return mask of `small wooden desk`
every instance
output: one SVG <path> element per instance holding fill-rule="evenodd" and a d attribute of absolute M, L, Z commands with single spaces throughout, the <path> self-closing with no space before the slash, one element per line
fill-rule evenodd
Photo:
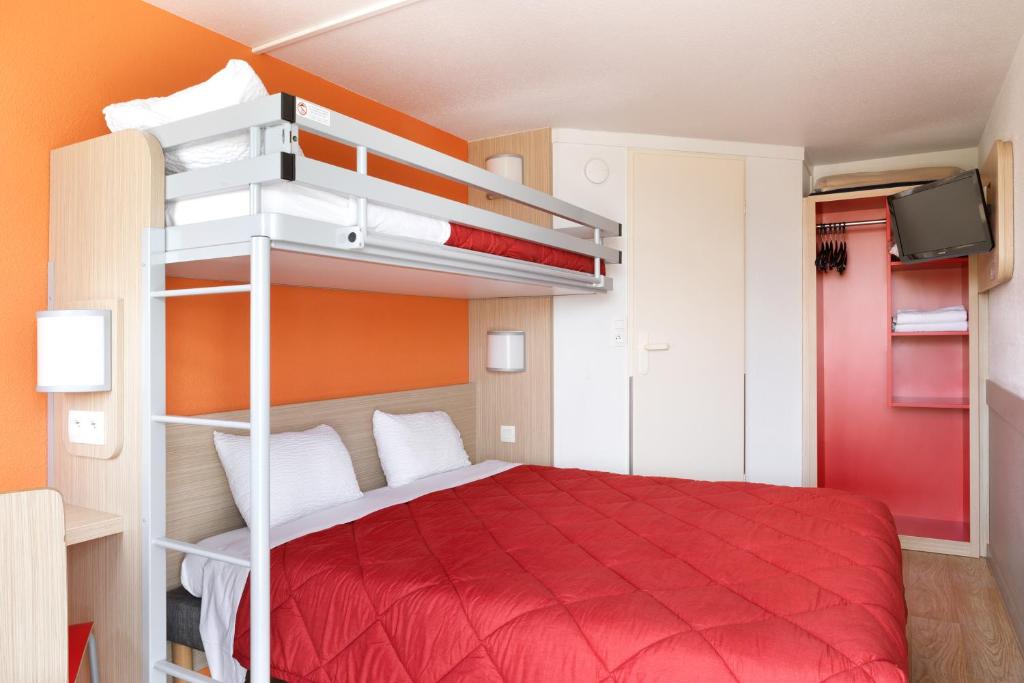
<path fill-rule="evenodd" d="M 64 502 L 65 545 L 69 546 L 123 532 L 123 520 L 121 516 L 70 504 Z"/>

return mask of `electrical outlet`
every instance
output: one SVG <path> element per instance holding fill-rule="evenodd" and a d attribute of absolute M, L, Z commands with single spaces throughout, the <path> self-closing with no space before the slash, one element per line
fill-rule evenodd
<path fill-rule="evenodd" d="M 70 443 L 97 445 L 105 445 L 105 424 L 104 413 L 99 411 L 68 410 L 68 438 Z"/>
<path fill-rule="evenodd" d="M 516 427 L 513 425 L 500 425 L 500 441 L 504 443 L 515 443 L 516 439 Z"/>

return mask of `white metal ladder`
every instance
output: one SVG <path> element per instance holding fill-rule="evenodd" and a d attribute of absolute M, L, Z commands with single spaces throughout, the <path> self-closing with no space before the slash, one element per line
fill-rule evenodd
<path fill-rule="evenodd" d="M 154 683 L 166 683 L 168 675 L 190 682 L 201 683 L 214 680 L 167 661 L 166 606 L 166 551 L 175 550 L 250 569 L 250 675 L 253 683 L 270 681 L 269 471 L 270 403 L 270 237 L 257 236 L 250 239 L 250 284 L 166 290 L 164 229 L 152 228 L 146 230 L 142 272 L 143 394 L 143 562 L 145 589 L 143 604 L 144 647 L 146 667 L 144 680 Z M 165 303 L 167 298 L 248 292 L 250 300 L 250 422 L 223 421 L 166 414 L 166 330 Z M 168 424 L 194 425 L 248 431 L 251 439 L 251 475 L 250 552 L 248 561 L 166 537 L 166 428 Z M 250 128 L 251 156 L 257 156 L 262 152 L 261 128 Z M 260 213 L 260 185 L 250 185 L 250 214 Z"/>

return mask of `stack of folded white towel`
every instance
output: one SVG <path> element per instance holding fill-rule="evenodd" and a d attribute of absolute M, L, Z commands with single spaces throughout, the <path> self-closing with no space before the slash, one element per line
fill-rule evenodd
<path fill-rule="evenodd" d="M 893 331 L 898 332 L 920 332 L 967 331 L 968 327 L 967 318 L 967 312 L 964 306 L 958 305 L 934 310 L 898 310 L 893 319 Z"/>

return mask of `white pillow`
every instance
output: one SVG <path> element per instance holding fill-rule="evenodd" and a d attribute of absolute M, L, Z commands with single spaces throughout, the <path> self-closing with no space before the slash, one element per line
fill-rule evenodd
<path fill-rule="evenodd" d="M 373 430 L 379 456 L 389 487 L 401 486 L 430 475 L 470 465 L 470 460 L 464 448 L 460 433 L 447 413 L 440 411 L 406 414 L 389 414 L 378 410 L 373 413 Z"/>
<path fill-rule="evenodd" d="M 145 129 L 253 100 L 268 94 L 260 78 L 246 61 L 233 59 L 221 70 L 206 81 L 164 97 L 153 97 L 108 105 L 103 111 L 109 131 L 114 132 L 129 129 Z M 165 152 L 165 167 L 170 173 L 213 166 L 243 159 L 249 157 L 249 132 L 245 132 L 179 147 Z"/>
<path fill-rule="evenodd" d="M 270 435 L 270 525 L 274 526 L 322 509 L 344 503 L 362 496 L 353 468 L 349 453 L 337 433 L 326 424 L 301 432 L 284 432 Z M 214 443 L 236 505 L 248 526 L 251 518 L 250 465 L 250 437 L 214 432 Z"/>

